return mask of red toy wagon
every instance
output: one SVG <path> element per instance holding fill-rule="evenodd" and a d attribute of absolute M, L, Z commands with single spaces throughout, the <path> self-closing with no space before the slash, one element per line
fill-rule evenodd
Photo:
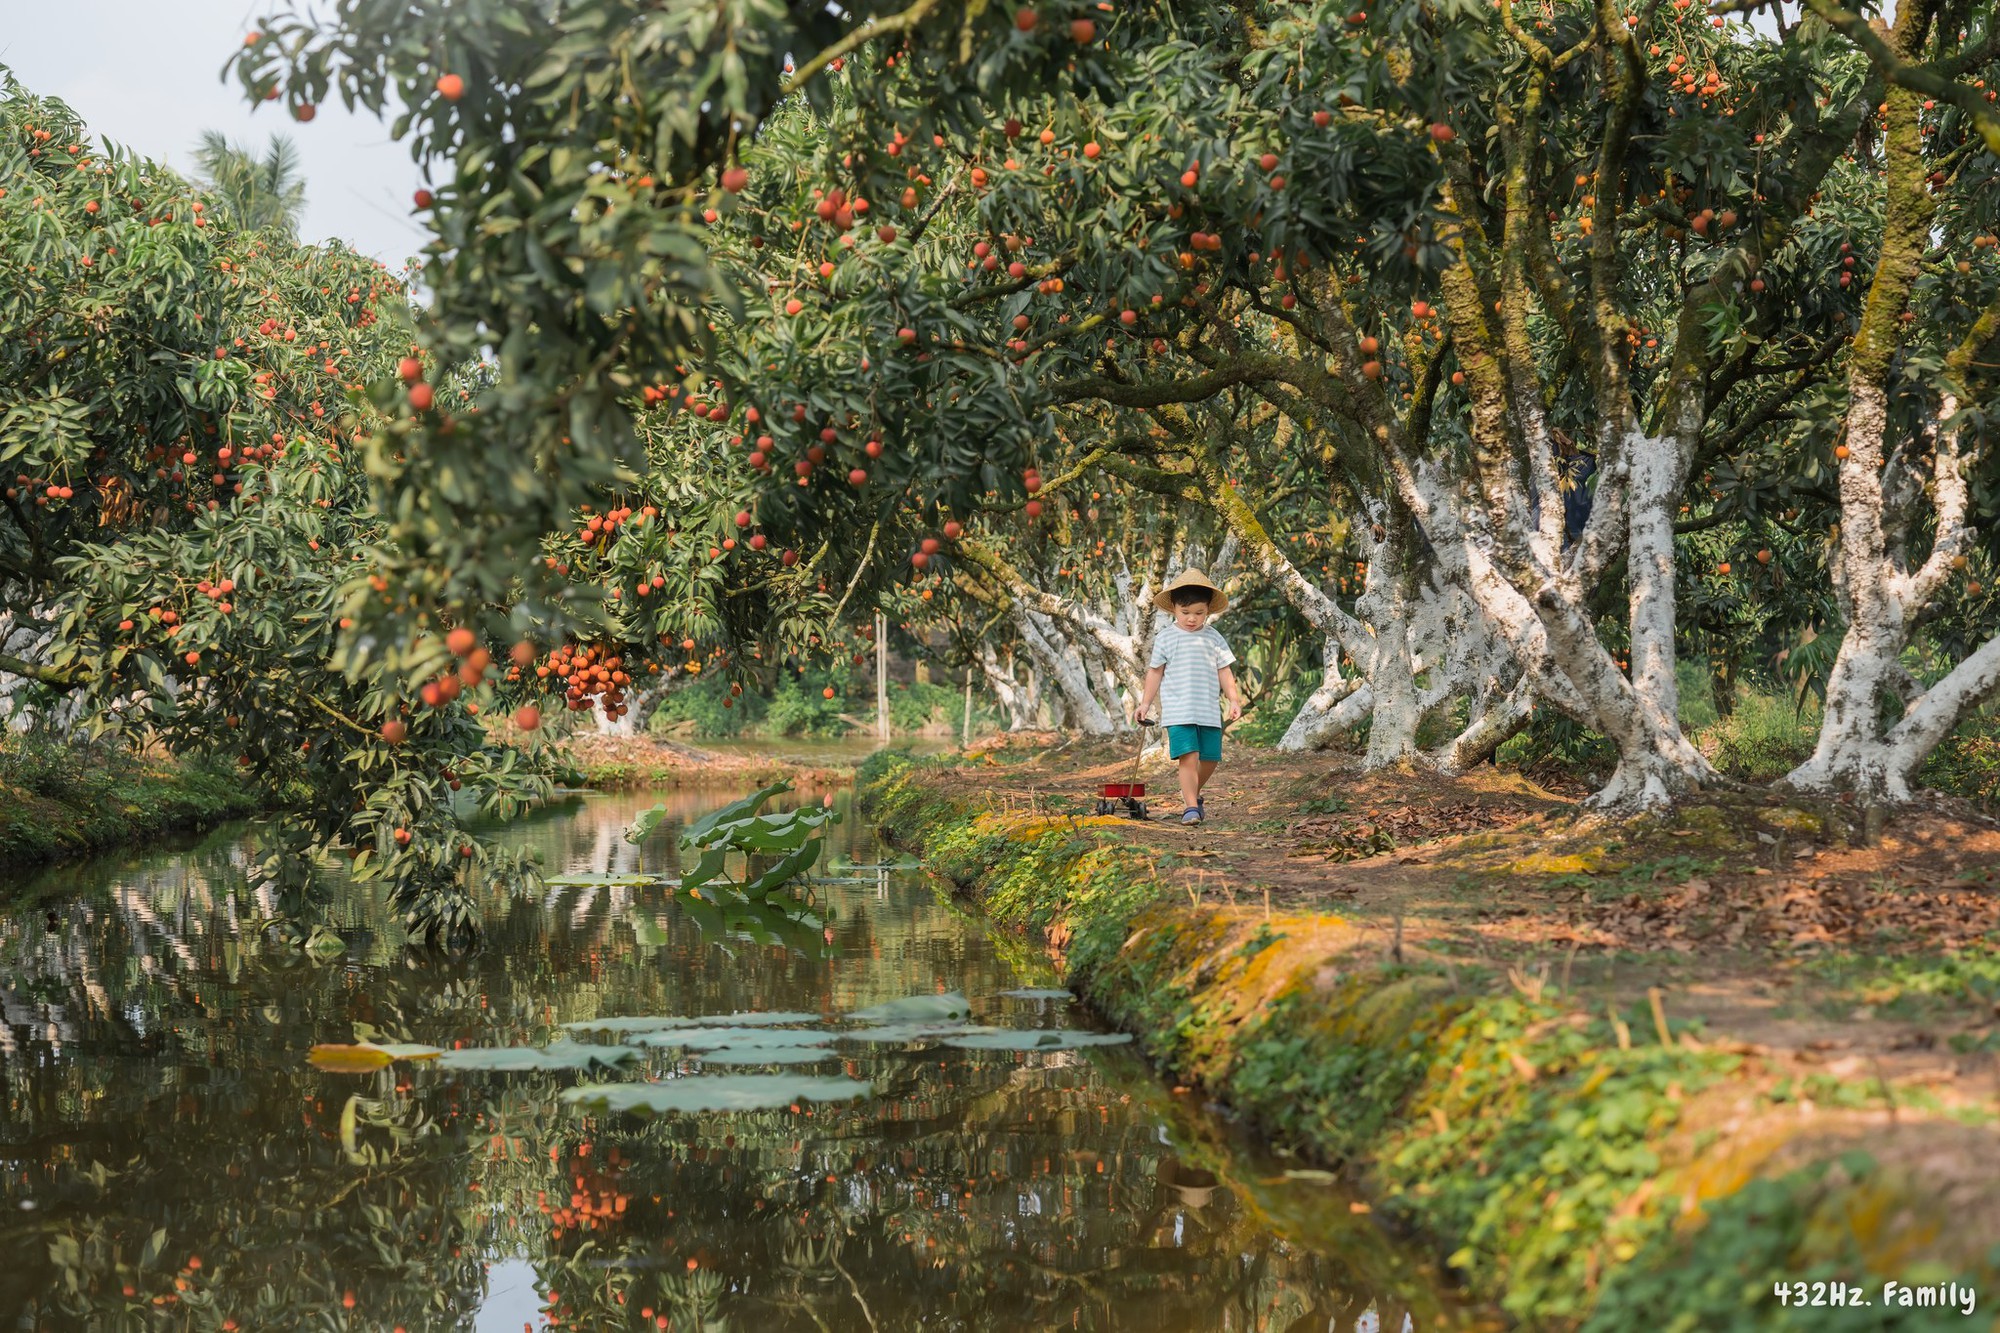
<path fill-rule="evenodd" d="M 1127 781 L 1103 783 L 1094 812 L 1099 815 L 1115 815 L 1120 813 L 1121 804 L 1126 817 L 1144 820 L 1151 818 L 1144 800 L 1146 794 L 1146 784 L 1137 780 L 1138 772 L 1146 741 L 1145 730 L 1151 723 L 1143 720 L 1138 723 L 1138 748 L 1135 754 L 1131 773 Z"/>

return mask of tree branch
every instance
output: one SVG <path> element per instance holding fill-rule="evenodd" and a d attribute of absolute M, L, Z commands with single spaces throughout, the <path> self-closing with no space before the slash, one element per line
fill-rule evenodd
<path fill-rule="evenodd" d="M 913 28 L 938 7 L 939 0 L 917 0 L 908 9 L 883 19 L 868 21 L 797 68 L 793 76 L 782 85 L 781 96 L 789 96 L 797 92 L 815 75 L 836 59 L 843 57 L 872 39 Z"/>
<path fill-rule="evenodd" d="M 11 674 L 59 688 L 68 689 L 84 683 L 73 671 L 35 664 L 7 653 L 0 653 L 0 673 Z"/>

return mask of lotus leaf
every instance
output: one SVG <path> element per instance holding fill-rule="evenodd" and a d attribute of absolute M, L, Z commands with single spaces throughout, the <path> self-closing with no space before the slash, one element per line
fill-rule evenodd
<path fill-rule="evenodd" d="M 953 991 L 941 994 L 913 996 L 872 1006 L 849 1013 L 849 1018 L 872 1023 L 887 1023 L 955 1020 L 963 1020 L 969 1017 L 969 1003 L 961 993 Z"/>
<path fill-rule="evenodd" d="M 827 821 L 830 811 L 808 809 L 761 815 L 714 826 L 696 846 L 719 847 L 770 854 L 795 850 Z"/>
<path fill-rule="evenodd" d="M 632 1034 L 629 1039 L 634 1046 L 702 1051 L 730 1048 L 776 1048 L 829 1045 L 833 1039 L 833 1033 L 789 1028 L 747 1027 L 743 1028 L 685 1028 Z"/>
<path fill-rule="evenodd" d="M 742 1047 L 733 1047 L 701 1052 L 697 1056 L 703 1064 L 726 1065 L 804 1064 L 834 1058 L 835 1052 L 828 1046 L 767 1047 L 753 1045 Z"/>
<path fill-rule="evenodd" d="M 582 1085 L 563 1091 L 563 1099 L 572 1104 L 594 1105 L 611 1112 L 727 1112 L 783 1108 L 801 1101 L 843 1101 L 871 1094 L 870 1083 L 841 1077 L 782 1074 L 688 1076 L 664 1081 Z"/>
<path fill-rule="evenodd" d="M 962 1023 L 932 1023 L 910 1022 L 857 1029 L 834 1034 L 835 1040 L 901 1044 L 930 1040 L 946 1036 L 962 1036 L 1001 1031 L 996 1028 L 969 1025 Z"/>
<path fill-rule="evenodd" d="M 639 813 L 625 831 L 623 837 L 626 842 L 636 845 L 641 844 L 655 831 L 668 815 L 667 806 L 663 803 Z"/>
<path fill-rule="evenodd" d="M 1044 988 L 1021 988 L 1000 992 L 1002 996 L 1007 998 L 1037 1000 L 1070 1000 L 1075 998 L 1072 992 L 1064 989 Z"/>
<path fill-rule="evenodd" d="M 578 873 L 544 877 L 543 883 L 551 887 L 644 887 L 660 882 L 660 878 L 654 875 L 632 872 L 619 873 Z"/>
<path fill-rule="evenodd" d="M 1016 1029 L 946 1038 L 944 1044 L 958 1049 L 1003 1051 L 1056 1050 L 1123 1044 L 1134 1040 L 1130 1033 L 1096 1033 L 1072 1030 Z"/>
<path fill-rule="evenodd" d="M 622 1033 L 693 1027 L 763 1027 L 817 1023 L 821 1015 L 804 1012 L 755 1011 L 709 1016 L 636 1016 L 603 1018 L 573 1021 L 563 1025 L 566 1030 Z"/>
<path fill-rule="evenodd" d="M 586 1045 L 564 1040 L 543 1048 L 519 1047 L 469 1049 L 443 1052 L 437 1061 L 441 1068 L 487 1072 L 586 1070 L 596 1066 L 612 1067 L 639 1058 L 641 1052 L 630 1046 Z"/>
<path fill-rule="evenodd" d="M 678 840 L 681 847 L 690 849 L 703 844 L 709 832 L 720 824 L 729 823 L 756 814 L 772 797 L 792 789 L 789 781 L 780 781 L 710 812 L 684 827 Z M 627 839 L 640 841 L 631 837 L 628 830 Z"/>
<path fill-rule="evenodd" d="M 768 894 L 811 867 L 819 855 L 820 844 L 814 840 L 787 854 L 756 878 L 741 887 L 743 892 L 754 897 Z"/>
<path fill-rule="evenodd" d="M 729 849 L 725 847 L 716 847 L 703 852 L 694 868 L 683 874 L 679 888 L 685 892 L 691 892 L 706 884 L 723 873 L 726 865 Z"/>

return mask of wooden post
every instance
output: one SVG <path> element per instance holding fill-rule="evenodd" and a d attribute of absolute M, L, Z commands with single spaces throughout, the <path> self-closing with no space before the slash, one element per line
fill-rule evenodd
<path fill-rule="evenodd" d="M 881 612 L 876 612 L 875 623 L 877 679 L 877 726 L 878 738 L 885 742 L 890 739 L 890 723 L 887 688 L 887 675 L 886 618 Z"/>
<path fill-rule="evenodd" d="M 964 706 L 961 748 L 969 748 L 972 731 L 972 674 L 969 665 L 965 673 L 964 696 Z"/>

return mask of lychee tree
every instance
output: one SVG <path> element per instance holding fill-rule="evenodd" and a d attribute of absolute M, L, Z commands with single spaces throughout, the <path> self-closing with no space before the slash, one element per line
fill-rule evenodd
<path fill-rule="evenodd" d="M 398 394 L 400 411 L 369 448 L 388 489 L 391 603 L 366 607 L 357 627 L 393 654 L 416 642 L 403 599 L 474 613 L 510 601 L 523 578 L 530 596 L 545 591 L 533 562 L 547 533 L 573 529 L 582 506 L 635 481 L 647 463 L 634 418 L 640 388 L 681 380 L 710 340 L 712 316 L 742 303 L 709 250 L 701 216 L 747 184 L 738 153 L 786 96 L 828 105 L 828 78 L 890 56 L 924 81 L 929 121 L 955 132 L 1009 87 L 1088 90 L 1099 66 L 1094 7 L 1070 0 L 1033 7 L 857 4 L 837 9 L 760 0 L 729 6 L 576 0 L 547 20 L 527 21 L 514 8 L 356 0 L 324 19 L 300 6 L 267 16 L 233 64 L 247 93 L 307 120 L 329 95 L 388 115 L 431 181 L 417 202 L 437 237 L 425 276 L 433 295 L 420 338 L 436 364 L 458 364 L 490 346 L 499 358 L 496 379 L 465 412 L 438 405 L 425 380 Z M 748 404 L 715 403 L 729 414 Z"/>
<path fill-rule="evenodd" d="M 500 370 L 470 411 L 443 413 L 423 382 L 372 447 L 394 518 L 392 593 L 356 625 L 392 652 L 411 642 L 408 607 L 506 605 L 525 556 L 648 468 L 633 424 L 649 387 L 733 441 L 747 524 L 775 546 L 866 567 L 882 541 L 1039 509 L 1039 481 L 1096 450 L 1145 462 L 1160 415 L 1250 397 L 1276 410 L 1327 472 L 1328 507 L 1358 499 L 1385 590 L 1434 586 L 1499 639 L 1495 726 L 1538 704 L 1607 737 L 1618 761 L 1598 801 L 1616 809 L 1659 804 L 1710 776 L 1679 727 L 1676 673 L 1685 553 L 1726 579 L 1711 543 L 1827 504 L 1800 455 L 1853 351 L 1901 344 L 1867 336 L 1866 275 L 1883 245 L 1863 201 L 1892 166 L 1878 117 L 1891 86 L 1929 101 L 1899 172 L 1975 211 L 1989 144 L 1985 21 L 1921 14 L 1900 47 L 1836 8 L 1764 33 L 1697 6 L 1587 4 L 1436 12 L 1419 5 L 1034 7 L 1020 13 L 925 6 L 800 17 L 771 5 L 725 12 L 597 1 L 564 6 L 560 41 L 453 9 L 352 3 L 325 26 L 292 16 L 268 22 L 237 63 L 249 91 L 304 112 L 330 90 L 379 109 L 400 98 L 412 148 L 440 182 L 421 201 L 439 234 L 430 350 L 446 363 L 493 345 Z M 1946 236 L 1970 283 L 1909 286 L 1894 326 L 1981 328 L 1956 313 L 1994 258 L 1970 230 Z M 1393 597 L 1361 628 L 1378 642 L 1407 642 Z M 1413 734 L 1403 702 L 1387 735 Z M 786 75 L 778 53 L 815 52 Z M 1732 622 L 1708 610 L 1711 640 Z"/>
<path fill-rule="evenodd" d="M 307 247 L 220 221 L 200 191 L 161 166 L 91 140 L 72 112 L 9 81 L 0 90 L 0 615 L 0 673 L 25 682 L 15 701 L 93 734 L 109 730 L 230 762 L 286 800 L 259 872 L 282 916 L 302 916 L 315 868 L 337 855 L 363 878 L 385 877 L 420 933 L 454 934 L 470 927 L 468 876 L 520 874 L 462 831 L 457 811 L 478 804 L 509 806 L 547 788 L 525 751 L 493 743 L 478 710 L 495 706 L 480 658 L 510 652 L 510 643 L 449 645 L 434 619 L 420 664 L 465 690 L 449 707 L 424 708 L 415 681 L 363 650 L 337 651 L 386 541 L 353 440 L 369 418 L 360 392 L 410 352 L 404 286 L 378 264 L 337 246 Z"/>

